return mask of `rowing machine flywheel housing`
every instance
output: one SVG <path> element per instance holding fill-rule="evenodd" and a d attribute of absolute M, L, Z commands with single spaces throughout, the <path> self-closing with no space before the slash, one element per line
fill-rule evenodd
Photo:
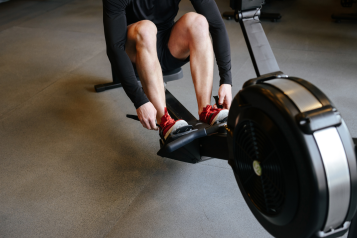
<path fill-rule="evenodd" d="M 317 87 L 302 79 L 291 77 L 276 77 L 265 79 L 259 78 L 250 80 L 245 83 L 242 90 L 236 95 L 232 103 L 227 124 L 228 133 L 227 137 L 230 151 L 229 162 L 233 169 L 237 182 L 245 200 L 256 218 L 267 231 L 275 237 L 283 238 L 338 237 L 343 235 L 348 229 L 350 223 L 356 211 L 357 201 L 357 171 L 354 144 L 345 123 L 332 103 Z"/>

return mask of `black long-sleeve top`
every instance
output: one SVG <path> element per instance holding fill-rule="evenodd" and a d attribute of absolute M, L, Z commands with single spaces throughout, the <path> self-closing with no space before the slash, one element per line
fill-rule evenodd
<path fill-rule="evenodd" d="M 167 29 L 174 24 L 174 19 L 178 12 L 180 0 L 103 0 L 103 16 L 105 36 L 107 48 L 107 53 L 113 69 L 115 73 L 119 78 L 126 93 L 137 108 L 149 101 L 142 89 L 138 84 L 131 61 L 125 51 L 125 45 L 127 37 L 127 26 L 133 23 L 143 20 L 149 20 L 153 22 L 159 31 Z M 214 0 L 190 0 L 197 13 L 201 14 L 206 17 L 209 24 L 209 30 L 212 36 L 213 46 L 219 71 L 220 79 L 220 84 L 232 84 L 231 73 L 231 65 L 230 46 L 227 32 L 218 8 Z"/>

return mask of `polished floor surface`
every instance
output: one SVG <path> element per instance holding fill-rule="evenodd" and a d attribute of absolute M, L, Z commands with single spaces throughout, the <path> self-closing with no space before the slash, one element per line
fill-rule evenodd
<path fill-rule="evenodd" d="M 159 148 L 157 132 L 145 130 L 138 122 L 126 118 L 125 114 L 135 114 L 135 109 L 123 90 L 117 89 L 98 94 L 94 92 L 94 84 L 109 82 L 111 78 L 110 66 L 106 56 L 102 20 L 102 2 L 97 0 L 12 0 L 0 5 L 0 237 L 81 237 L 162 238 L 173 237 L 266 238 L 271 237 L 259 224 L 248 209 L 237 186 L 232 172 L 226 161 L 212 160 L 195 165 L 187 164 L 159 157 L 155 154 Z M 326 93 L 339 109 L 353 136 L 357 138 L 357 23 L 350 22 L 334 23 L 330 18 L 332 13 L 354 11 L 340 7 L 339 1 L 325 0 L 276 0 L 265 6 L 265 10 L 283 14 L 282 21 L 275 23 L 267 21 L 262 23 L 281 69 L 287 74 L 304 78 L 312 82 Z M 232 54 L 233 93 L 237 92 L 246 80 L 255 76 L 246 46 L 239 25 L 233 21 L 225 21 L 230 39 Z M 183 67 L 185 76 L 182 80 L 169 83 L 167 88 L 196 116 L 197 111 L 189 63 Z M 189 0 L 182 0 L 178 17 L 193 9 Z M 221 12 L 230 10 L 228 0 L 216 0 Z M 213 93 L 217 93 L 219 77 L 215 66 Z"/>

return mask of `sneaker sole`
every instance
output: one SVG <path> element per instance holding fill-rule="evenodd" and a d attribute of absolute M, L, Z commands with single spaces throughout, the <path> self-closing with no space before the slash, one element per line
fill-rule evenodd
<path fill-rule="evenodd" d="M 230 111 L 226 109 L 221 111 L 220 111 L 212 121 L 210 124 L 211 125 L 213 125 L 216 121 L 220 121 L 227 117 L 228 117 L 229 112 Z"/>
<path fill-rule="evenodd" d="M 166 133 L 164 137 L 165 141 L 167 138 L 171 133 L 171 132 L 175 131 L 181 127 L 188 125 L 188 123 L 187 122 L 183 120 L 178 120 L 180 121 L 176 121 L 176 122 Z"/>

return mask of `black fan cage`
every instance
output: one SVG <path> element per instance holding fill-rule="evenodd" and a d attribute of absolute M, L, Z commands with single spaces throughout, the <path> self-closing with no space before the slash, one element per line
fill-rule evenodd
<path fill-rule="evenodd" d="M 267 135 L 267 134 L 258 124 L 248 119 L 247 121 L 241 122 L 237 129 L 235 141 L 235 158 L 238 170 L 238 175 L 246 193 L 255 206 L 264 214 L 272 216 L 279 214 L 285 201 L 285 193 L 284 178 L 282 172 L 279 155 L 277 152 L 276 148 Z M 253 168 L 253 163 L 256 167 L 258 163 L 258 170 Z"/>

